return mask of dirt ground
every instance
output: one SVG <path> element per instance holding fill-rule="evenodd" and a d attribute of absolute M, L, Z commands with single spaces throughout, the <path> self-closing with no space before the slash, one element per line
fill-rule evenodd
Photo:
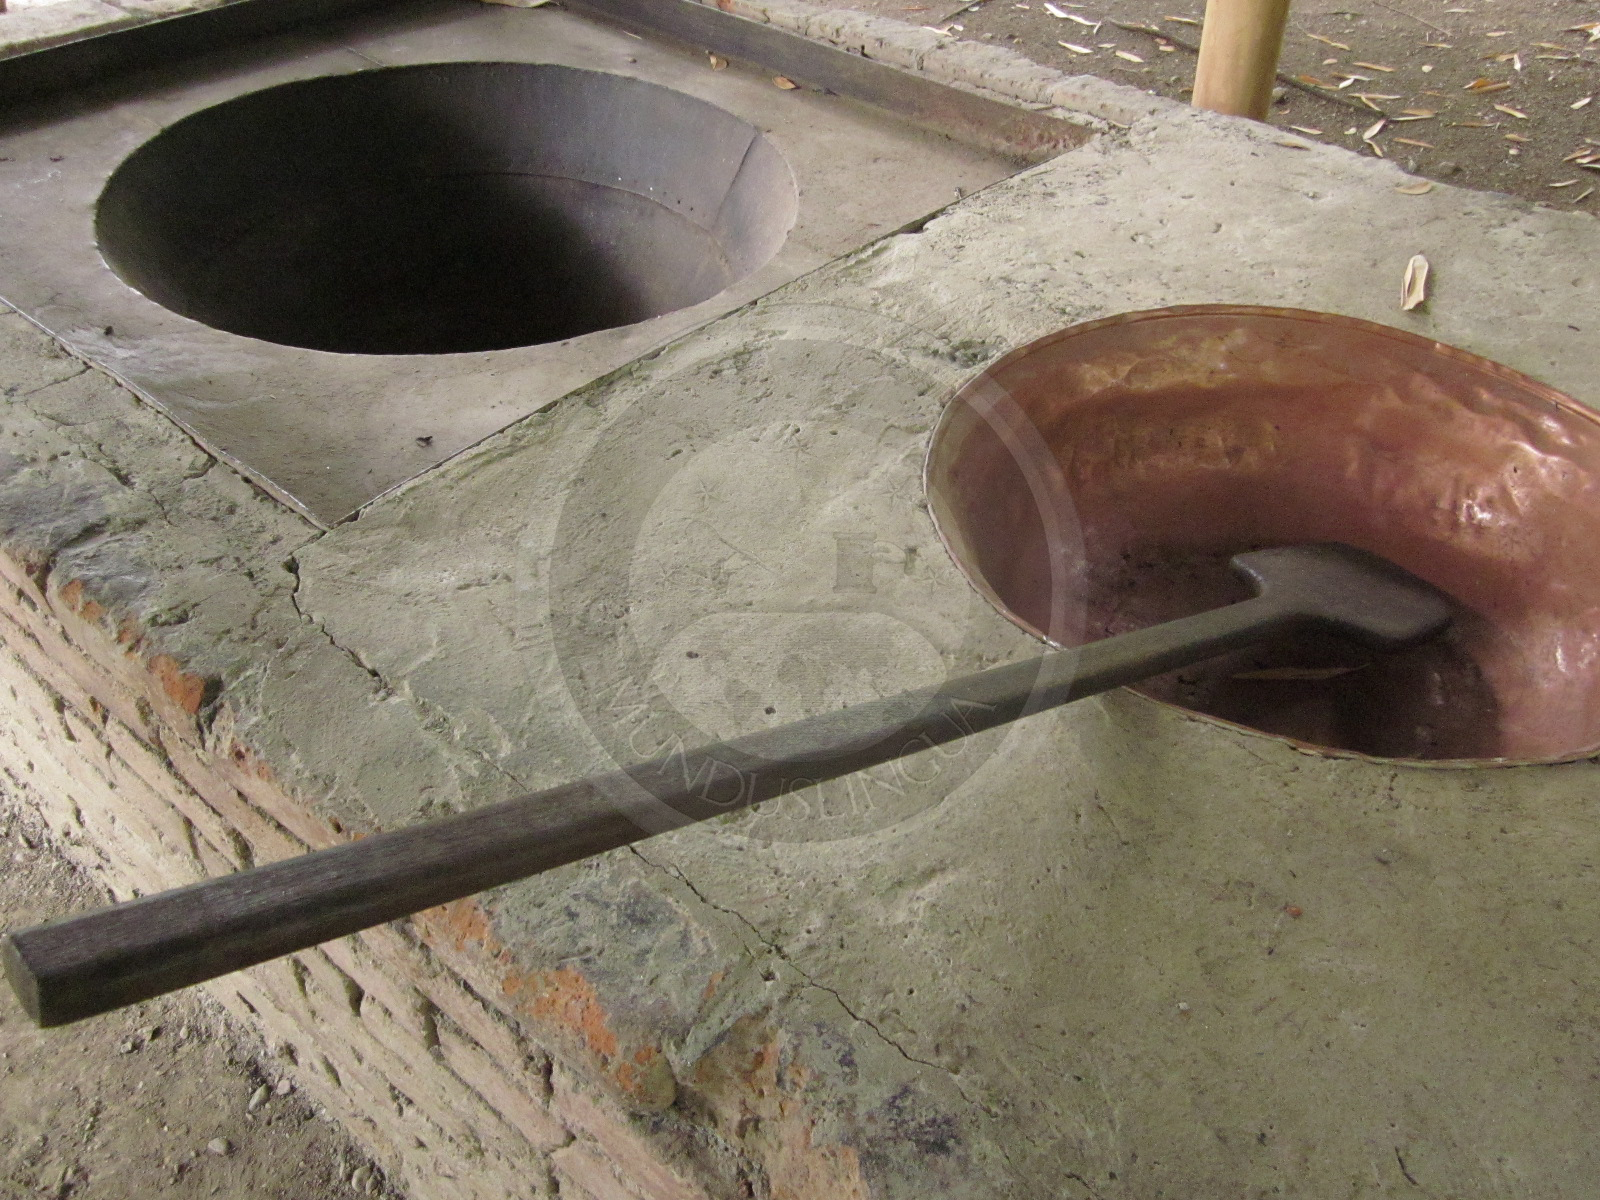
<path fill-rule="evenodd" d="M 1294 0 L 1280 66 L 1281 95 L 1270 120 L 1291 133 L 1394 159 L 1410 172 L 1472 188 L 1505 192 L 1544 204 L 1600 214 L 1600 0 Z M 1205 0 L 983 0 L 964 6 L 954 0 L 821 0 L 946 30 L 953 36 L 1008 46 L 1041 63 L 1071 72 L 1092 74 L 1186 101 L 1192 84 Z"/>
<path fill-rule="evenodd" d="M 59 1029 L 37 1030 L 23 1015 L 8 988 L 0 987 L 0 1200 L 130 1200 L 226 1197 L 232 1200 L 326 1200 L 349 1196 L 397 1196 L 336 1126 L 301 1097 L 264 1046 L 205 996 L 187 993 Z M 107 902 L 108 898 L 53 851 L 38 825 L 7 796 L 0 792 L 0 929 L 22 926 Z"/>

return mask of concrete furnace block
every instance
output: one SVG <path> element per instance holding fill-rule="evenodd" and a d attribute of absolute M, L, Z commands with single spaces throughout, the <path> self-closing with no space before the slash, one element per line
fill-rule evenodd
<path fill-rule="evenodd" d="M 450 1088 L 494 1109 L 504 1080 L 471 1083 L 486 1061 L 459 1040 L 513 1035 L 555 1060 L 548 1097 L 451 1162 L 483 1163 L 487 1190 L 519 1153 L 540 1164 L 565 1129 L 549 1177 L 595 1196 L 927 1197 L 1300 1195 L 1330 1198 L 1416 1186 L 1459 1197 L 1584 1194 L 1594 1173 L 1596 928 L 1594 764 L 1456 770 L 1325 756 L 1121 693 L 433 911 L 378 935 L 406 988 L 440 979 L 483 1006 L 418 1051 L 324 1057 L 338 1088 L 376 1097 L 406 1081 L 415 1111 L 368 1134 L 466 1140 Z M 832 265 L 525 420 L 323 534 L 282 510 L 98 373 L 73 373 L 16 316 L 1 317 L 0 386 L 25 381 L 0 414 L 5 544 L 14 585 L 5 607 L 20 635 L 77 652 L 86 708 L 121 706 L 144 742 L 172 745 L 173 788 L 195 780 L 242 811 L 296 813 L 279 847 L 407 824 L 700 741 L 909 687 L 1038 649 L 973 593 L 942 551 L 921 498 L 921 456 L 950 388 L 1007 349 L 1077 320 L 1187 302 L 1311 307 L 1388 323 L 1487 355 L 1597 405 L 1598 228 L 1591 218 L 1443 187 L 1407 197 L 1398 168 L 1256 126 L 1167 107 Z M 410 993 L 344 986 L 332 956 L 295 977 L 262 968 L 279 1027 L 337 1018 L 341 1041 L 428 1036 L 417 1012 L 369 1022 L 362 1006 Z M 1437 280 L 1426 309 L 1398 310 L 1403 265 L 1421 251 Z"/>

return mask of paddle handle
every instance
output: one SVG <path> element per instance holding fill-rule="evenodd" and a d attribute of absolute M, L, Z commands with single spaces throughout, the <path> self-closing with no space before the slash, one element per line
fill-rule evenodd
<path fill-rule="evenodd" d="M 29 1015 L 42 1026 L 62 1024 L 134 1003 L 683 826 L 940 745 L 1054 706 L 1169 671 L 1256 641 L 1303 619 L 1263 596 L 1188 618 L 955 679 L 943 685 L 837 711 L 493 805 L 12 933 L 0 943 L 0 962 Z"/>

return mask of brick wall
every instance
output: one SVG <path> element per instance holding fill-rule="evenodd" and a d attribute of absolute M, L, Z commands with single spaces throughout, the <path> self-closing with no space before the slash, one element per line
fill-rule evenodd
<path fill-rule="evenodd" d="M 388 925 L 219 980 L 208 989 L 293 1064 L 299 1083 L 360 1139 L 414 1200 L 481 1200 L 557 1196 L 565 1200 L 694 1200 L 705 1195 L 670 1171 L 624 1117 L 589 1095 L 445 961 L 459 948 L 427 942 L 421 931 L 451 920 Z M 8 718 L 0 724 L 0 766 L 12 787 L 44 817 L 63 851 L 124 899 L 335 843 L 339 835 L 264 779 L 247 750 L 201 718 L 203 689 L 162 656 L 146 657 L 134 630 L 107 628 L 107 616 L 74 585 L 36 579 L 24 563 L 0 556 L 0 696 Z"/>

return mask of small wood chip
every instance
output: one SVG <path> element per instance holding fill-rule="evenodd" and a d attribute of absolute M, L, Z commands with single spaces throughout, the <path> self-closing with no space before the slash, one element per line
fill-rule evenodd
<path fill-rule="evenodd" d="M 781 75 L 773 77 L 772 81 L 775 86 L 781 89 L 788 90 L 793 90 L 797 89 L 799 85 L 792 80 L 784 76 Z"/>
<path fill-rule="evenodd" d="M 713 71 L 718 71 L 726 69 L 728 65 L 728 60 L 712 53 L 707 55 L 710 67 Z"/>
<path fill-rule="evenodd" d="M 1433 190 L 1434 184 L 1427 180 L 1414 180 L 1401 185 L 1395 189 L 1398 193 L 1406 195 L 1423 195 Z"/>
<path fill-rule="evenodd" d="M 1525 120 L 1529 119 L 1528 114 L 1508 106 L 1496 103 L 1492 107 L 1496 110 L 1519 119 Z"/>
<path fill-rule="evenodd" d="M 1414 254 L 1408 262 L 1404 272 L 1402 284 L 1401 307 L 1404 312 L 1414 310 L 1426 301 L 1428 280 L 1430 265 L 1426 257 L 1420 254 Z"/>
<path fill-rule="evenodd" d="M 1098 29 L 1102 23 L 1061 9 L 1047 2 L 1044 7 L 1053 17 L 1069 20 L 1094 30 Z"/>

